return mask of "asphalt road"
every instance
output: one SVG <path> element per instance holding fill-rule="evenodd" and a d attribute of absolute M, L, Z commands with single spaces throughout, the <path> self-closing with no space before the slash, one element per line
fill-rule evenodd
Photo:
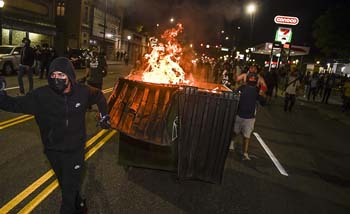
<path fill-rule="evenodd" d="M 259 213 L 273 214 L 278 213 L 316 213 L 320 214 L 333 213 L 350 213 L 350 161 L 349 126 L 326 117 L 315 110 L 299 103 L 291 114 L 282 111 L 282 99 L 278 98 L 274 103 L 263 108 L 259 108 L 255 132 L 261 137 L 289 176 L 282 175 L 256 137 L 252 138 L 250 152 L 254 158 L 250 161 L 242 161 L 237 151 L 230 152 L 227 158 L 222 184 L 211 184 L 198 181 L 177 181 L 175 173 L 139 168 L 132 168 L 128 171 L 118 164 L 118 133 L 111 131 L 103 133 L 96 126 L 95 112 L 86 113 L 88 138 L 98 138 L 89 141 L 87 165 L 82 194 L 87 198 L 89 213 L 97 214 L 132 213 Z M 19 124 L 12 124 L 17 120 L 5 124 L 2 122 L 22 115 L 0 111 L 0 213 L 30 213 L 37 214 L 58 213 L 61 196 L 48 162 L 43 154 L 38 129 L 34 120 L 24 116 Z M 120 65 L 112 65 L 104 84 L 104 89 L 111 88 L 120 76 L 125 76 L 130 68 Z M 9 88 L 17 86 L 15 77 L 8 77 Z M 45 81 L 36 79 L 35 86 L 45 84 Z M 17 89 L 7 91 L 11 95 L 16 95 Z M 82 75 L 83 71 L 78 71 L 78 77 Z"/>

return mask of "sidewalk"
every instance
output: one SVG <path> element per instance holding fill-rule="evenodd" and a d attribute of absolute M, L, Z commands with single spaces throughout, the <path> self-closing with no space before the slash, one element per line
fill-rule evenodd
<path fill-rule="evenodd" d="M 111 60 L 107 60 L 107 65 L 125 65 L 124 61 L 117 61 Z"/>

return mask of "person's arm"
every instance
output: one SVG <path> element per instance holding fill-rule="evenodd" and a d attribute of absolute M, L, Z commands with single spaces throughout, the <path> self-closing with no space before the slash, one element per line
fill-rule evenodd
<path fill-rule="evenodd" d="M 105 98 L 101 90 L 95 88 L 89 87 L 89 104 L 97 104 L 100 113 L 100 117 L 99 124 L 102 129 L 109 129 L 111 126 L 110 121 L 110 117 L 107 111 L 107 103 Z"/>
<path fill-rule="evenodd" d="M 107 114 L 108 114 L 107 109 L 107 103 L 105 98 L 101 90 L 97 89 L 98 88 L 89 87 L 89 96 L 88 101 L 90 106 L 91 105 L 97 104 L 100 114 L 103 116 Z"/>
<path fill-rule="evenodd" d="M 1 92 L 0 95 L 0 109 L 4 110 L 5 111 L 16 113 L 20 113 L 29 114 L 35 115 L 37 111 L 37 104 L 33 93 L 28 93 L 27 95 L 18 97 L 11 97 L 6 94 L 6 92 Z"/>
<path fill-rule="evenodd" d="M 244 74 L 240 74 L 238 77 L 237 75 L 236 82 L 244 81 L 245 83 L 246 73 L 242 73 Z"/>

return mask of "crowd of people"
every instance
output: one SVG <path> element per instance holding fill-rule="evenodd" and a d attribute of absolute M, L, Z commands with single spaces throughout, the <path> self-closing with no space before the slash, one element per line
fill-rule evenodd
<path fill-rule="evenodd" d="M 286 65 L 278 69 L 274 69 L 263 68 L 257 65 L 253 65 L 241 64 L 233 60 L 225 60 L 211 61 L 207 59 L 201 59 L 191 72 L 197 77 L 197 80 L 221 84 L 241 94 L 234 129 L 234 137 L 229 148 L 234 150 L 237 136 L 241 135 L 243 138 L 243 142 L 241 154 L 243 160 L 250 160 L 248 153 L 248 146 L 250 141 L 250 137 L 254 129 L 256 109 L 258 103 L 263 106 L 267 104 L 273 104 L 273 99 L 279 97 L 283 97 L 284 101 L 283 110 L 286 112 L 292 112 L 298 97 L 313 104 L 317 102 L 327 105 L 332 100 L 340 100 L 338 96 L 343 100 L 342 109 L 343 112 L 349 112 L 350 106 L 350 77 L 342 76 L 326 72 L 322 73 L 318 72 L 302 72 L 295 67 L 291 67 L 290 65 Z"/>
<path fill-rule="evenodd" d="M 266 99 L 267 103 L 270 103 L 273 97 L 277 97 L 279 95 L 285 97 L 285 111 L 292 111 L 297 96 L 298 97 L 314 103 L 318 102 L 328 104 L 331 99 L 336 100 L 340 100 L 343 102 L 342 109 L 343 112 L 349 112 L 349 77 L 333 74 L 335 73 L 323 72 L 324 73 L 319 72 L 301 71 L 297 68 L 288 65 L 278 69 L 274 68 L 270 70 L 267 68 L 263 68 L 257 65 L 257 72 L 266 86 Z M 249 66 L 244 64 L 240 64 L 232 60 L 219 60 L 213 63 L 203 61 L 200 65 L 197 66 L 197 72 L 205 73 L 204 75 L 209 81 L 222 84 L 232 89 L 235 89 L 240 86 L 240 82 L 242 82 L 242 73 L 246 73 L 249 69 Z"/>

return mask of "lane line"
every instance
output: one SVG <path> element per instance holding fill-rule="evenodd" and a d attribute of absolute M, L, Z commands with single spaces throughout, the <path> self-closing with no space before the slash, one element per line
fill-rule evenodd
<path fill-rule="evenodd" d="M 30 120 L 34 118 L 34 116 L 32 116 L 19 120 L 16 121 L 3 126 L 0 126 L 0 130 L 7 128 L 11 126 L 13 126 L 20 123 Z"/>
<path fill-rule="evenodd" d="M 288 176 L 288 173 L 286 171 L 275 156 L 269 148 L 265 143 L 258 133 L 255 132 L 253 133 L 254 135 L 257 139 L 266 152 L 269 156 L 271 160 L 272 160 L 274 164 L 282 175 L 287 176 Z"/>
<path fill-rule="evenodd" d="M 0 122 L 0 126 L 1 126 L 8 123 L 21 119 L 25 117 L 29 117 L 31 115 L 27 115 L 26 113 L 26 115 L 22 115 L 8 120 Z"/>
<path fill-rule="evenodd" d="M 11 87 L 3 89 L 6 91 L 10 90 L 17 89 L 20 87 L 18 86 L 14 87 Z"/>
<path fill-rule="evenodd" d="M 54 175 L 54 173 L 52 169 L 49 170 L 49 171 L 45 173 L 45 174 L 35 181 L 20 193 L 11 200 L 1 208 L 0 209 L 0 213 L 7 213 L 11 210 L 31 194 L 38 188 L 42 185 Z M 108 131 L 106 130 L 101 130 L 100 132 L 86 142 L 86 144 L 85 148 L 89 147 L 94 142 L 105 133 Z"/>
<path fill-rule="evenodd" d="M 57 179 L 54 181 L 47 187 L 41 192 L 32 200 L 19 211 L 18 214 L 27 214 L 34 210 L 43 200 L 47 197 L 59 186 L 58 183 Z M 85 160 L 87 160 L 97 151 L 111 138 L 117 133 L 115 132 L 117 131 L 113 130 L 106 136 L 97 144 L 87 152 L 85 154 Z"/>

